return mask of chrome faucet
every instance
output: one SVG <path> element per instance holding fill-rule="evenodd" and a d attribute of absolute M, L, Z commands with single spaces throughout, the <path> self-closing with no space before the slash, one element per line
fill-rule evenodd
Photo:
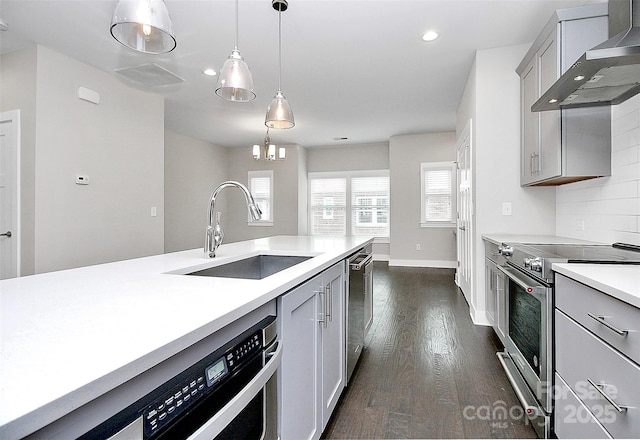
<path fill-rule="evenodd" d="M 214 225 L 214 210 L 216 198 L 222 189 L 229 187 L 237 187 L 243 191 L 246 201 L 248 210 L 252 220 L 259 220 L 262 214 L 259 208 L 256 204 L 249 190 L 242 184 L 236 181 L 225 181 L 218 186 L 213 192 L 209 201 L 208 220 L 206 231 L 205 244 L 204 250 L 205 258 L 214 258 L 218 247 L 222 244 L 223 232 L 220 223 L 220 212 L 217 212 L 215 228 Z"/>

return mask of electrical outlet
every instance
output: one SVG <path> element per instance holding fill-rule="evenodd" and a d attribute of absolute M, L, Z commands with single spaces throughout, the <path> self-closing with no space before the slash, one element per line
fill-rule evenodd
<path fill-rule="evenodd" d="M 157 215 L 157 208 L 155 207 L 151 207 L 151 217 L 156 217 Z"/>
<path fill-rule="evenodd" d="M 422 250 L 421 249 L 421 244 L 417 243 L 415 246 L 415 250 L 418 251 Z"/>

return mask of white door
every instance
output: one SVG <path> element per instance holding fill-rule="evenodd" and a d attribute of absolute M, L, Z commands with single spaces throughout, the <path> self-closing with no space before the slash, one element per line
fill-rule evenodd
<path fill-rule="evenodd" d="M 19 248 L 18 244 L 19 234 L 19 156 L 20 134 L 20 114 L 18 110 L 0 113 L 0 279 L 17 277 L 19 272 Z"/>
<path fill-rule="evenodd" d="M 457 258 L 458 262 L 456 274 L 456 282 L 464 294 L 468 302 L 471 303 L 472 269 L 473 246 L 472 221 L 473 214 L 472 197 L 471 159 L 472 145 L 472 120 L 470 119 L 466 125 L 457 142 L 457 180 L 458 184 L 457 207 Z"/>

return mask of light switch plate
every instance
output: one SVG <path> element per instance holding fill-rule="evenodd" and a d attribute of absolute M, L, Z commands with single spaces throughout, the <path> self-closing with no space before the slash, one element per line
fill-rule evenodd
<path fill-rule="evenodd" d="M 512 206 L 511 202 L 503 202 L 502 205 L 502 215 L 507 216 L 511 216 L 512 214 Z"/>

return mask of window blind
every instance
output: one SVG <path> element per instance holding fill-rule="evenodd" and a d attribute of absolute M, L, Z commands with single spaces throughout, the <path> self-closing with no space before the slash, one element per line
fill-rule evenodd
<path fill-rule="evenodd" d="M 366 172 L 355 172 L 325 173 L 310 173 L 309 182 L 309 190 L 310 234 L 315 235 L 368 235 L 378 237 L 389 237 L 389 177 L 387 171 L 373 171 L 368 176 Z"/>
<path fill-rule="evenodd" d="M 250 191 L 256 203 L 262 212 L 261 221 L 272 221 L 271 191 L 272 185 L 270 176 L 251 176 L 249 179 Z"/>
<path fill-rule="evenodd" d="M 346 206 L 347 178 L 319 178 L 310 180 L 310 227 L 312 235 L 346 235 Z"/>
<path fill-rule="evenodd" d="M 423 169 L 423 173 L 424 221 L 429 222 L 453 222 L 453 180 L 452 175 L 453 171 L 451 167 L 444 168 L 440 167 L 438 168 L 427 168 Z"/>

